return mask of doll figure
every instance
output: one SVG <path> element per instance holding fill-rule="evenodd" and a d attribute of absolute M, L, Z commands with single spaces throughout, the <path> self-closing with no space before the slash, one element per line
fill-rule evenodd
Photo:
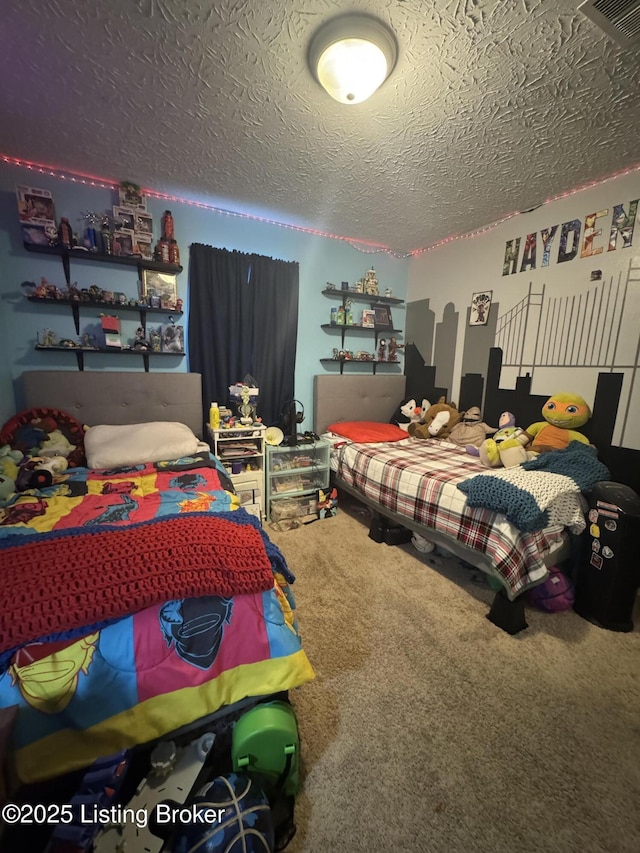
<path fill-rule="evenodd" d="M 379 343 L 378 351 L 377 355 L 378 361 L 386 361 L 386 343 L 385 339 L 381 339 Z"/>

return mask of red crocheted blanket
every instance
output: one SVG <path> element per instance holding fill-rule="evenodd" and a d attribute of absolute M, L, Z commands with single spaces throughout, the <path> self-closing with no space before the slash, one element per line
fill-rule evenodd
<path fill-rule="evenodd" d="M 163 518 L 129 527 L 85 531 L 77 528 L 62 533 L 44 534 L 2 551 L 2 574 L 3 604 L 0 610 L 0 652 L 52 634 L 125 616 L 161 602 L 177 598 L 216 595 L 227 597 L 270 590 L 274 581 L 272 569 L 259 531 L 252 526 L 239 524 L 214 516 L 195 514 Z"/>

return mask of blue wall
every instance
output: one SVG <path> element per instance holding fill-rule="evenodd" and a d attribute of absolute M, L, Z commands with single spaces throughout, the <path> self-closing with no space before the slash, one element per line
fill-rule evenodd
<path fill-rule="evenodd" d="M 355 283 L 371 265 L 375 267 L 381 288 L 390 287 L 395 297 L 406 298 L 410 261 L 381 253 L 371 254 L 358 251 L 343 241 L 195 207 L 184 203 L 148 198 L 148 208 L 153 217 L 154 239 L 159 235 L 161 215 L 166 207 L 172 209 L 184 270 L 178 277 L 179 294 L 185 301 L 183 323 L 187 327 L 188 307 L 188 260 L 190 244 L 194 242 L 300 262 L 300 301 L 296 379 L 296 396 L 305 407 L 304 429 L 313 428 L 312 396 L 314 375 L 325 371 L 318 359 L 330 356 L 332 348 L 339 345 L 339 336 L 319 329 L 321 323 L 329 322 L 330 308 L 338 303 L 321 295 L 327 281 Z M 77 369 L 73 354 L 34 352 L 37 330 L 49 327 L 61 337 L 76 338 L 70 308 L 53 306 L 50 311 L 26 301 L 21 281 L 39 281 L 42 276 L 62 287 L 65 283 L 60 258 L 31 254 L 23 249 L 18 221 L 15 184 L 25 184 L 52 191 L 57 217 L 67 216 L 74 228 L 81 229 L 81 212 L 88 210 L 103 212 L 118 202 L 113 190 L 86 186 L 26 168 L 0 164 L 0 305 L 3 360 L 0 369 L 0 424 L 17 410 L 13 384 L 25 369 Z M 138 297 L 136 268 L 85 262 L 72 264 L 71 277 L 81 288 L 95 284 L 102 288 Z M 136 356 L 88 356 L 85 360 L 85 370 L 142 370 L 142 360 Z M 188 358 L 167 357 L 151 361 L 151 371 L 188 371 Z M 121 314 L 123 341 L 133 338 L 138 321 L 134 312 Z M 346 348 L 373 350 L 373 339 L 362 335 L 345 343 Z M 99 323 L 99 309 L 81 309 L 81 333 L 88 324 Z M 404 309 L 394 307 L 392 316 L 395 328 L 405 327 Z M 229 209 L 233 206 L 201 197 L 197 200 Z M 260 211 L 261 216 L 277 218 L 272 212 Z M 150 315 L 147 325 L 154 325 L 156 319 Z M 164 322 L 162 315 L 157 316 L 157 323 Z M 352 372 L 360 369 L 353 366 L 346 368 Z"/>

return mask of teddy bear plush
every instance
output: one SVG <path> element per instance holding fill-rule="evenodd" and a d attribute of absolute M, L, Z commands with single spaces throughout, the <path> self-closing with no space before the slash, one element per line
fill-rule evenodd
<path fill-rule="evenodd" d="M 493 434 L 497 432 L 497 428 L 490 426 L 483 422 L 480 407 L 474 406 L 463 412 L 461 421 L 453 427 L 448 438 L 449 441 L 463 447 L 471 446 L 478 447 L 485 441 L 488 435 Z"/>
<path fill-rule="evenodd" d="M 429 406 L 423 416 L 421 423 L 409 423 L 408 434 L 421 439 L 438 438 L 443 439 L 449 436 L 453 427 L 461 421 L 462 415 L 454 403 L 446 404 L 444 395 L 437 403 Z"/>

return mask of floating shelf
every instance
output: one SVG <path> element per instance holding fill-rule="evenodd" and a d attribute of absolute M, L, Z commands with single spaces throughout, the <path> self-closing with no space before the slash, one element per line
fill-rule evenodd
<path fill-rule="evenodd" d="M 69 249 L 59 246 L 46 246 L 35 244 L 23 243 L 25 250 L 33 253 L 59 256 L 64 259 L 108 263 L 125 266 L 133 266 L 154 271 L 179 274 L 183 270 L 182 266 L 146 259 L 136 256 L 124 256 L 110 255 L 77 249 Z"/>
<path fill-rule="evenodd" d="M 332 289 L 326 289 L 322 291 L 323 295 L 334 298 L 343 299 L 350 299 L 356 301 L 387 304 L 404 304 L 404 300 L 399 298 L 368 294 L 363 293 L 350 290 Z"/>
<path fill-rule="evenodd" d="M 54 352 L 75 353 L 80 372 L 84 370 L 84 354 L 107 355 L 130 355 L 142 357 L 144 362 L 145 371 L 149 372 L 149 357 L 166 356 L 182 357 L 186 354 L 184 351 L 176 352 L 169 352 L 142 350 L 110 348 L 71 347 L 61 346 L 47 346 L 36 344 L 34 348 L 36 351 L 45 352 Z"/>

